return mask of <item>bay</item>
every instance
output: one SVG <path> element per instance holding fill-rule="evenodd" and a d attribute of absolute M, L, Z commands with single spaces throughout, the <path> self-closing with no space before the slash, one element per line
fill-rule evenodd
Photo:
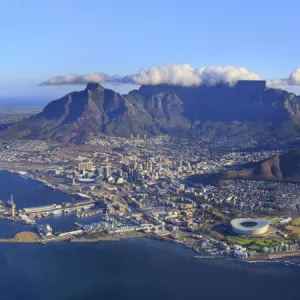
<path fill-rule="evenodd" d="M 299 299 L 300 268 L 290 267 L 280 264 L 251 264 L 230 260 L 215 259 L 205 260 L 198 260 L 193 258 L 194 252 L 178 244 L 146 239 L 131 239 L 117 242 L 85 243 L 73 243 L 67 242 L 51 243 L 46 245 L 32 244 L 0 244 L 0 299 L 11 300 L 44 299 L 67 300 L 102 299 L 106 300 L 111 299 L 160 299 L 187 300 L 192 299 L 217 300 L 221 299 L 236 300 L 250 300 Z M 69 196 L 58 192 L 54 192 L 36 182 L 5 172 L 0 172 L 1 185 L 0 190 L 1 199 L 8 197 L 12 190 L 17 191 L 15 195 L 17 206 L 30 206 L 64 202 Z M 71 228 L 77 219 L 75 215 L 39 219 L 39 222 L 50 222 L 56 231 Z M 0 220 L 0 236 L 13 236 L 16 232 L 26 230 L 36 230 L 32 226 Z M 80 219 L 82 223 L 96 220 L 94 215 L 93 219 Z"/>

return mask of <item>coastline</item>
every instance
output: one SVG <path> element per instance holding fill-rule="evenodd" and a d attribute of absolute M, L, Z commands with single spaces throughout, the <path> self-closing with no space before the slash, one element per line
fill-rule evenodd
<path fill-rule="evenodd" d="M 173 243 L 181 244 L 199 254 L 196 250 L 185 244 L 179 241 L 164 237 L 153 235 L 155 234 L 146 234 L 142 233 L 123 235 L 119 236 L 111 235 L 94 235 L 77 237 L 71 236 L 53 237 L 42 239 L 36 234 L 32 232 L 19 232 L 12 238 L 0 238 L 0 244 L 42 244 L 40 245 L 57 242 L 68 241 L 71 243 L 90 243 L 113 242 L 117 242 L 122 240 L 131 239 L 142 238 L 151 239 L 170 242 Z M 293 252 L 280 253 L 268 254 L 263 254 L 255 256 L 245 259 L 240 259 L 232 257 L 226 256 L 197 255 L 192 256 L 194 259 L 215 260 L 224 259 L 229 260 L 240 261 L 249 263 L 264 262 L 280 262 L 285 259 L 290 258 L 300 258 L 300 251 L 295 251 Z"/>
<path fill-rule="evenodd" d="M 0 169 L 0 171 L 6 171 L 10 173 L 15 174 L 26 179 L 29 179 L 38 182 L 42 183 L 44 186 L 49 188 L 53 190 L 56 190 L 55 186 L 54 188 L 50 183 L 48 183 L 43 179 L 35 177 L 29 176 L 27 172 L 26 171 L 22 171 L 9 169 Z M 57 189 L 58 191 L 65 194 L 70 195 L 72 196 L 76 194 L 75 192 L 72 192 L 68 190 L 64 189 Z"/>
<path fill-rule="evenodd" d="M 54 236 L 42 239 L 36 234 L 32 232 L 20 232 L 11 238 L 0 238 L 0 244 L 4 243 L 19 244 L 46 244 L 55 242 L 66 241 L 73 243 L 88 243 L 111 242 L 117 242 L 126 239 L 144 238 L 160 240 L 181 244 L 188 248 L 192 249 L 197 255 L 192 256 L 196 259 L 227 259 L 246 262 L 248 263 L 280 261 L 289 258 L 296 258 L 300 257 L 300 251 L 265 254 L 259 254 L 246 259 L 242 259 L 226 256 L 221 256 L 203 255 L 196 250 L 195 248 L 188 245 L 181 241 L 172 239 L 166 236 L 159 236 L 159 235 L 143 233 L 139 232 L 122 235 L 101 235 L 94 234 L 78 237 L 69 235 L 58 237 L 60 236 Z M 8 169 L 0 169 L 2 171 L 6 171 L 24 178 L 40 182 L 46 187 L 53 189 L 56 189 L 50 184 L 49 184 L 43 179 L 30 176 L 24 171 Z M 75 193 L 64 189 L 60 189 L 57 191 L 71 195 Z M 7 221 L 14 221 L 8 218 Z"/>

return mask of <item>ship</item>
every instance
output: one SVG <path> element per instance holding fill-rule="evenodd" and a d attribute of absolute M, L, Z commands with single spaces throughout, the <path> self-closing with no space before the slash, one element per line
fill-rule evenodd
<path fill-rule="evenodd" d="M 48 224 L 45 225 L 41 224 L 42 225 L 37 225 L 36 228 L 39 234 L 43 237 L 52 236 L 52 229 L 50 225 Z"/>

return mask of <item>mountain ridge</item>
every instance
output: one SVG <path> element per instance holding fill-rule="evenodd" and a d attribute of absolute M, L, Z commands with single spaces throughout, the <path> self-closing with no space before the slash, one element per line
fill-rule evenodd
<path fill-rule="evenodd" d="M 0 132 L 0 138 L 21 138 L 51 140 L 62 142 L 83 142 L 96 135 L 107 135 L 128 137 L 132 135 L 146 134 L 151 136 L 161 134 L 179 135 L 195 137 L 202 135 L 221 135 L 256 134 L 262 136 L 274 135 L 280 137 L 291 136 L 300 134 L 300 97 L 286 91 L 266 87 L 265 81 L 240 81 L 233 87 L 223 84 L 212 86 L 203 86 L 187 87 L 170 85 L 142 86 L 137 90 L 132 91 L 125 95 L 121 95 L 96 83 L 89 83 L 84 90 L 77 92 L 72 92 L 46 105 L 42 112 L 27 119 L 13 124 Z"/>
<path fill-rule="evenodd" d="M 277 181 L 300 182 L 300 150 L 296 150 L 280 155 L 276 155 L 272 157 L 259 162 L 252 163 L 247 165 L 243 170 L 237 171 L 230 171 L 223 175 L 223 179 L 239 179 L 258 180 Z"/>

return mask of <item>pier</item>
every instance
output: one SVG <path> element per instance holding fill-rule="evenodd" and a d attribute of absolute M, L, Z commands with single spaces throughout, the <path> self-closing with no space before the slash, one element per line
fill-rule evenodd
<path fill-rule="evenodd" d="M 83 227 L 83 225 L 77 222 L 74 222 L 74 226 L 75 224 L 78 228 L 82 229 Z"/>

